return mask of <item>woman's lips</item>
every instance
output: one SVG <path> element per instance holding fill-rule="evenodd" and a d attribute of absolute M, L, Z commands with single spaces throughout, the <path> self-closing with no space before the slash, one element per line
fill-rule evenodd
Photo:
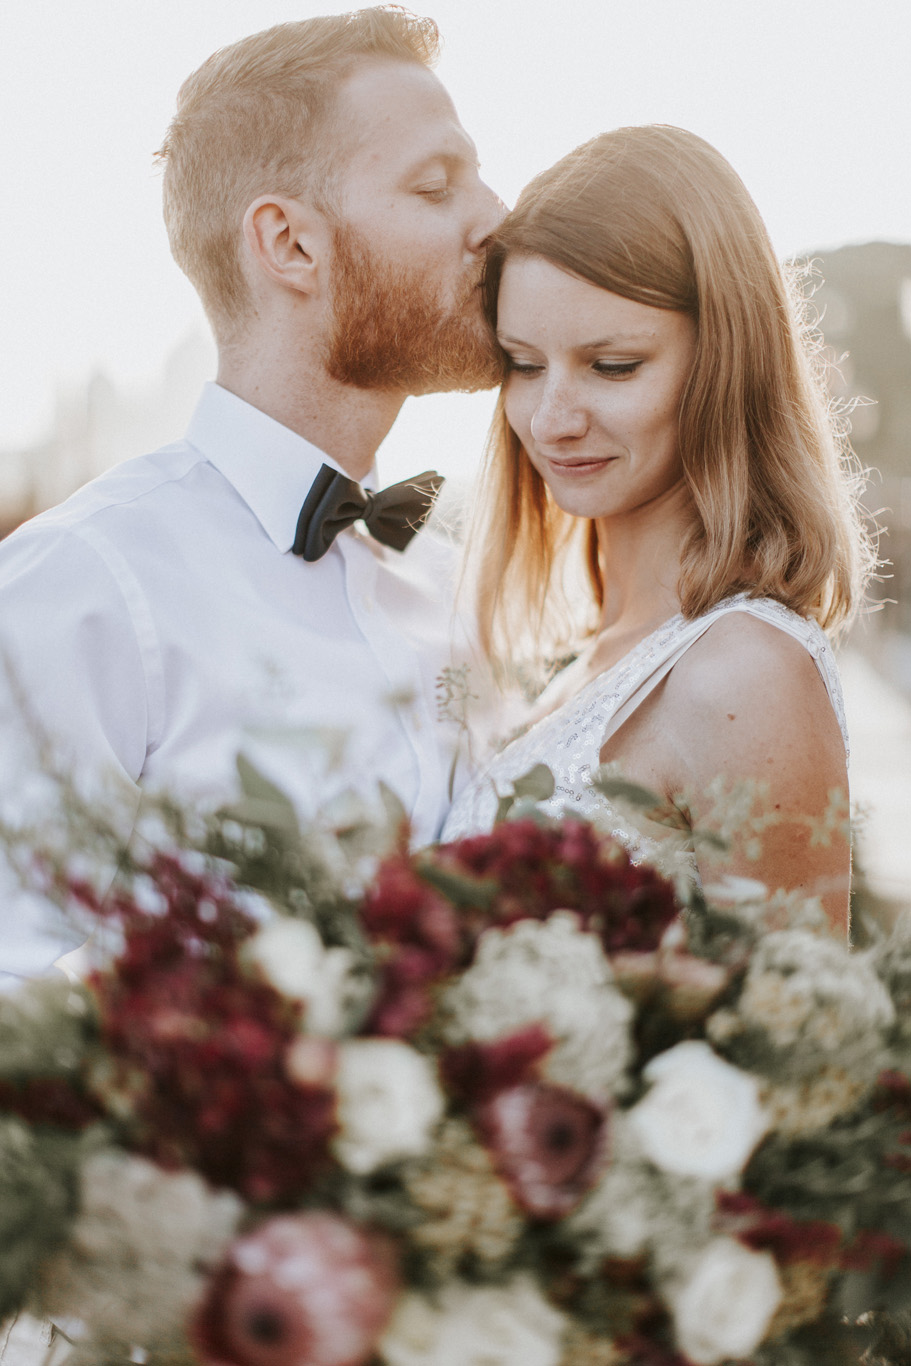
<path fill-rule="evenodd" d="M 557 474 L 569 477 L 578 477 L 598 471 L 613 463 L 616 457 L 609 457 L 586 459 L 564 460 L 545 457 L 549 466 Z"/>

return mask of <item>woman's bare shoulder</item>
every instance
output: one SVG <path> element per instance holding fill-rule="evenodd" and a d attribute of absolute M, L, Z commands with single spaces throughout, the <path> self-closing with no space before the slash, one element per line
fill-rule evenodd
<path fill-rule="evenodd" d="M 701 768 L 745 776 L 762 774 L 772 767 L 810 762 L 817 771 L 824 767 L 831 775 L 844 768 L 844 747 L 838 722 L 814 658 L 803 643 L 775 625 L 744 612 L 730 612 L 716 620 L 684 654 L 669 675 L 664 697 L 665 721 L 674 731 L 684 761 Z"/>

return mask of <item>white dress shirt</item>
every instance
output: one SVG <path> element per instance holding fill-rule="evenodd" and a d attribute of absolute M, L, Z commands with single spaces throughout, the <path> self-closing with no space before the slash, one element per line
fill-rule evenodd
<path fill-rule="evenodd" d="M 419 843 L 434 838 L 445 814 L 455 727 L 438 720 L 434 685 L 452 657 L 455 627 L 447 594 L 452 575 L 453 548 L 426 530 L 402 554 L 382 546 L 357 527 L 342 532 L 322 559 L 311 565 L 291 552 L 299 510 L 322 463 L 335 464 L 307 441 L 217 385 L 207 384 L 185 439 L 118 466 L 21 528 L 0 545 L 0 644 L 16 687 L 3 684 L 4 751 L 23 752 L 24 719 L 12 693 L 19 688 L 62 762 L 84 782 L 101 774 L 117 775 L 137 798 L 141 785 L 219 798 L 234 788 L 236 752 L 242 748 L 289 792 L 304 815 L 345 787 L 370 795 L 382 779 L 405 803 Z M 20 909 L 0 932 L 0 971 L 27 973 L 43 969 L 68 942 L 39 929 L 40 913 Z M 344 761 L 333 771 L 314 732 L 325 728 L 348 735 Z M 22 790 L 8 778 L 3 799 L 17 801 Z"/>

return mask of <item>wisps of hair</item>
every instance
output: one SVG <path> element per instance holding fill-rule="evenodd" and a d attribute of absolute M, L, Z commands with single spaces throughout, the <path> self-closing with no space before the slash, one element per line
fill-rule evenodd
<path fill-rule="evenodd" d="M 338 168 L 338 141 L 356 142 L 356 130 L 341 129 L 334 118 L 338 85 L 359 61 L 390 59 L 434 66 L 441 44 L 436 23 L 392 4 L 334 15 L 280 24 L 217 51 L 182 84 L 177 109 L 156 159 L 164 168 L 163 205 L 173 257 L 194 285 L 220 339 L 228 339 L 245 320 L 250 297 L 240 263 L 241 224 L 248 205 L 261 194 L 276 193 L 294 197 L 307 192 L 321 208 L 331 207 Z"/>
<path fill-rule="evenodd" d="M 812 330 L 796 276 L 779 266 L 761 218 L 743 183 L 723 157 L 702 139 L 683 130 L 658 125 L 620 129 L 593 139 L 532 181 L 498 231 L 490 256 L 486 285 L 487 313 L 494 326 L 500 278 L 505 261 L 512 255 L 539 256 L 603 289 L 647 305 L 684 312 L 697 324 L 696 354 L 679 414 L 679 451 L 694 510 L 683 553 L 678 593 L 685 616 L 695 617 L 738 590 L 774 599 L 834 630 L 852 617 L 876 557 L 858 505 L 861 478 L 826 392 L 819 337 Z M 485 651 L 504 662 L 528 652 L 559 658 L 595 628 L 604 598 L 597 525 L 561 512 L 507 422 L 501 399 L 491 430 L 470 546 L 475 561 L 480 632 Z"/>

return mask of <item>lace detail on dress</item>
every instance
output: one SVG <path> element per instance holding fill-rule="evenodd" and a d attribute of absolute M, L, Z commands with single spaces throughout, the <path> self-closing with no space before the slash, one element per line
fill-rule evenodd
<path fill-rule="evenodd" d="M 596 821 L 626 843 L 636 842 L 628 827 L 590 783 L 591 773 L 600 765 L 600 754 L 613 717 L 657 669 L 689 648 L 717 618 L 732 611 L 745 611 L 780 628 L 802 643 L 814 659 L 824 681 L 845 742 L 848 748 L 843 698 L 832 646 L 818 624 L 801 616 L 776 601 L 739 595 L 726 600 L 701 617 L 690 621 L 678 614 L 645 638 L 611 668 L 596 677 L 559 708 L 546 715 L 496 755 L 484 773 L 468 783 L 457 798 L 443 829 L 442 839 L 453 840 L 492 828 L 499 794 L 508 791 L 513 781 L 537 763 L 545 763 L 552 770 L 556 786 L 552 798 L 540 805 L 552 816 L 570 812 Z"/>

